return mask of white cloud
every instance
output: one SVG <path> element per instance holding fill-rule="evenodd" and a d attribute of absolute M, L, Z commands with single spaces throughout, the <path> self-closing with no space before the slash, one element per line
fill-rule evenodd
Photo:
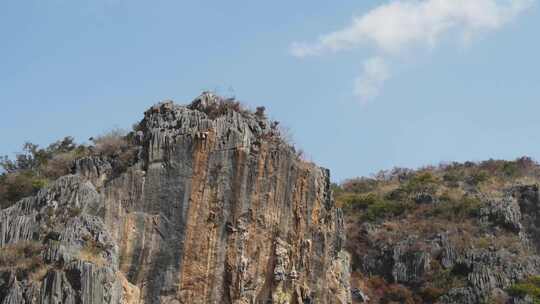
<path fill-rule="evenodd" d="M 364 62 L 362 73 L 359 77 L 355 79 L 354 88 L 354 94 L 364 103 L 365 103 L 378 96 L 381 89 L 384 83 L 390 76 L 387 64 L 382 57 L 374 57 Z"/>
<path fill-rule="evenodd" d="M 312 43 L 296 42 L 291 45 L 291 53 L 297 57 L 302 57 L 318 55 L 362 47 L 373 47 L 377 50 L 378 56 L 395 56 L 409 49 L 417 47 L 424 47 L 433 48 L 443 36 L 452 33 L 458 33 L 459 38 L 465 41 L 469 41 L 480 33 L 497 30 L 531 6 L 537 0 L 395 0 L 377 7 L 361 16 L 355 17 L 350 25 L 340 30 L 320 36 L 318 40 Z M 364 75 L 359 78 L 368 77 L 370 75 Z"/>

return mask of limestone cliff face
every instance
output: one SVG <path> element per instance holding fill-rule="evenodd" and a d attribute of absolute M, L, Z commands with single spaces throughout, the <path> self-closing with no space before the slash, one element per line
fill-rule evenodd
<path fill-rule="evenodd" d="M 89 158 L 78 160 L 74 167 L 74 175 L 63 177 L 47 190 L 43 190 L 37 197 L 25 199 L 14 206 L 0 211 L 0 246 L 4 247 L 30 240 L 39 243 L 43 248 L 37 259 L 43 259 L 41 276 L 0 268 L 0 303 L 296 303 L 350 303 L 348 256 L 342 248 L 345 236 L 341 211 L 335 206 L 330 189 L 329 171 L 300 160 L 294 150 L 281 139 L 274 125 L 259 115 L 223 106 L 225 101 L 211 94 L 204 94 L 188 106 L 179 106 L 169 102 L 158 104 L 147 111 L 133 139 L 139 148 L 138 161 L 122 173 L 115 172 L 114 165 L 105 159 Z"/>

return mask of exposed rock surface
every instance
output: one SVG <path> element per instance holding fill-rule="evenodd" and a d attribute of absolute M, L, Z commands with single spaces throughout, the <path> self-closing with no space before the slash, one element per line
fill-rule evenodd
<path fill-rule="evenodd" d="M 225 101 L 207 92 L 186 107 L 167 102 L 156 105 L 146 112 L 133 137 L 138 149 L 138 160 L 124 172 L 114 173 L 114 165 L 106 159 L 91 157 L 78 160 L 75 165 L 73 175 L 63 177 L 34 197 L 23 199 L 14 206 L 0 211 L 0 246 L 3 250 L 31 242 L 43 247 L 33 259 L 39 261 L 38 270 L 0 268 L 0 304 L 36 303 L 292 303 L 349 303 L 351 299 L 349 284 L 349 258 L 343 249 L 345 237 L 342 214 L 333 202 L 328 171 L 299 159 L 293 148 L 284 143 L 274 125 L 260 115 L 219 106 Z"/>
<path fill-rule="evenodd" d="M 428 230 L 423 227 L 426 223 L 416 218 L 405 216 L 390 225 L 388 222 L 362 223 L 357 235 L 348 241 L 352 244 L 362 244 L 353 251 L 354 265 L 366 281 L 376 277 L 383 278 L 390 286 L 384 292 L 398 298 L 404 296 L 397 302 L 406 303 L 474 304 L 479 303 L 533 303 L 531 296 L 513 296 L 507 292 L 510 286 L 540 274 L 540 256 L 538 252 L 538 244 L 539 210 L 540 202 L 537 185 L 522 185 L 500 190 L 500 197 L 489 197 L 478 194 L 481 208 L 468 218 L 459 220 L 435 218 L 429 220 Z M 395 292 L 395 286 L 405 286 L 414 293 L 409 294 Z M 372 284 L 373 290 L 368 290 L 376 295 L 379 286 Z M 363 303 L 363 297 L 356 296 L 352 299 L 359 303 Z M 423 298 L 413 296 L 419 293 Z"/>

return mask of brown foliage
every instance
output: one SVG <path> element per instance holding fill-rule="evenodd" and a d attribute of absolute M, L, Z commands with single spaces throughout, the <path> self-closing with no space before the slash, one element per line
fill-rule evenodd
<path fill-rule="evenodd" d="M 248 112 L 242 105 L 241 103 L 233 99 L 227 99 L 223 100 L 220 100 L 214 103 L 211 103 L 202 110 L 208 115 L 209 118 L 214 119 L 221 116 L 225 115 L 230 112 L 237 112 L 241 114 L 244 114 Z M 263 112 L 258 114 L 264 114 L 264 110 Z"/>
<path fill-rule="evenodd" d="M 120 129 L 114 129 L 92 140 L 95 145 L 93 154 L 107 158 L 112 164 L 115 175 L 125 171 L 127 168 L 135 162 L 137 150 L 130 137 L 126 132 Z"/>
<path fill-rule="evenodd" d="M 373 276 L 367 279 L 367 284 L 368 288 L 373 291 L 373 295 L 379 303 L 389 304 L 392 303 L 400 303 L 409 304 L 422 303 L 417 299 L 415 298 L 413 292 L 408 288 L 400 284 L 390 284 L 385 280 L 381 277 L 377 276 Z"/>
<path fill-rule="evenodd" d="M 129 146 L 128 142 L 126 138 L 126 132 L 120 129 L 114 129 L 110 131 L 93 139 L 95 147 L 94 153 L 99 154 L 97 155 L 113 156 L 125 149 Z"/>
<path fill-rule="evenodd" d="M 44 247 L 39 243 L 28 241 L 26 242 L 21 242 L 14 244 L 7 245 L 0 249 L 0 271 L 13 271 L 19 279 L 26 278 L 33 280 L 39 280 L 44 276 L 48 269 L 48 267 L 44 262 L 41 256 L 41 252 Z"/>
<path fill-rule="evenodd" d="M 78 156 L 74 153 L 69 152 L 63 153 L 53 156 L 50 160 L 48 160 L 46 164 L 43 168 L 43 175 L 53 180 L 57 178 L 70 173 L 74 161 Z"/>
<path fill-rule="evenodd" d="M 10 173 L 0 176 L 0 208 L 4 208 L 8 207 L 17 201 L 25 197 L 36 193 L 41 188 L 46 185 L 47 180 L 36 177 L 33 173 L 26 171 L 21 172 L 16 172 Z"/>

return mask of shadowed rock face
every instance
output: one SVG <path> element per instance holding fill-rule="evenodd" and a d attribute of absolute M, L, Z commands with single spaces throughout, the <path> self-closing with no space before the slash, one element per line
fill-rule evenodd
<path fill-rule="evenodd" d="M 165 102 L 148 109 L 133 139 L 139 147 L 138 161 L 125 172 L 113 176 L 110 163 L 103 159 L 87 158 L 76 161 L 74 174 L 60 179 L 51 188 L 0 212 L 0 246 L 6 248 L 25 240 L 32 240 L 44 247 L 39 257 L 43 268 L 39 276 L 0 268 L 0 303 L 350 303 L 348 255 L 342 249 L 345 236 L 341 211 L 335 207 L 331 193 L 328 171 L 300 160 L 293 148 L 284 143 L 274 125 L 259 115 L 230 108 L 218 108 L 224 102 L 212 94 L 203 94 L 187 107 Z"/>

